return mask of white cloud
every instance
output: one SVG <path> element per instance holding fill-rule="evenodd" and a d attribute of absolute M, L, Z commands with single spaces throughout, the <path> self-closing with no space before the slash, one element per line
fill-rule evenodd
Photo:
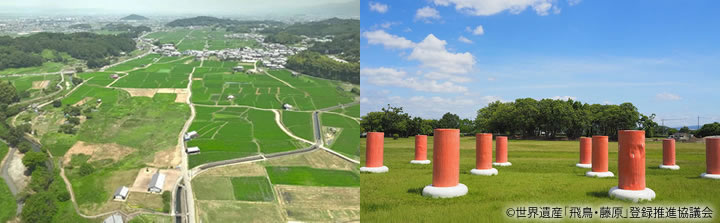
<path fill-rule="evenodd" d="M 472 40 L 468 39 L 467 38 L 463 36 L 459 36 L 458 39 L 460 41 L 464 43 L 472 44 L 473 42 Z"/>
<path fill-rule="evenodd" d="M 448 52 L 445 46 L 448 42 L 436 38 L 433 34 L 429 34 L 422 42 L 416 44 L 408 58 L 411 60 L 416 60 L 420 62 L 422 67 L 431 68 L 443 73 L 458 74 L 462 74 L 470 72 L 473 68 L 475 61 L 474 57 L 469 52 L 461 53 L 454 53 Z"/>
<path fill-rule="evenodd" d="M 674 94 L 665 92 L 666 93 L 660 93 L 656 95 L 656 98 L 659 100 L 664 100 L 673 101 L 683 99 L 678 95 Z"/>
<path fill-rule="evenodd" d="M 490 81 L 494 81 L 497 79 L 494 77 L 488 77 L 487 80 Z"/>
<path fill-rule="evenodd" d="M 481 16 L 487 16 L 496 14 L 504 11 L 508 11 L 512 14 L 518 14 L 524 11 L 528 8 L 532 8 L 537 14 L 543 16 L 549 14 L 549 10 L 553 7 L 554 0 L 432 0 L 436 5 L 445 6 L 455 5 L 455 9 L 472 15 Z"/>
<path fill-rule="evenodd" d="M 408 27 L 404 29 L 403 32 L 412 32 L 412 29 Z"/>
<path fill-rule="evenodd" d="M 570 99 L 575 100 L 573 101 L 577 100 L 577 97 L 571 96 L 553 96 L 555 97 L 551 97 L 550 99 L 557 100 L 561 100 L 566 101 Z"/>
<path fill-rule="evenodd" d="M 379 13 L 383 13 L 387 12 L 389 8 L 388 5 L 376 2 L 371 2 L 369 3 L 370 9 L 371 11 L 375 11 Z"/>
<path fill-rule="evenodd" d="M 399 22 L 385 22 L 381 24 L 380 23 L 380 27 L 385 28 L 383 29 L 388 29 L 392 26 L 400 24 Z"/>
<path fill-rule="evenodd" d="M 415 16 L 415 20 L 423 20 L 430 23 L 430 19 L 440 19 L 441 17 L 436 9 L 427 6 L 417 10 Z"/>
<path fill-rule="evenodd" d="M 573 6 L 578 4 L 583 0 L 567 0 L 568 4 L 571 6 Z"/>
<path fill-rule="evenodd" d="M 472 29 L 472 34 L 475 35 L 483 35 L 484 33 L 484 28 L 480 25 L 479 24 L 476 28 Z M 469 26 L 468 28 L 467 26 L 466 30 L 470 30 Z"/>
<path fill-rule="evenodd" d="M 399 70 L 392 68 L 380 67 L 378 68 L 362 68 L 360 72 L 361 76 L 365 78 L 369 83 L 380 86 L 393 86 L 413 89 L 413 90 L 426 92 L 447 93 L 454 93 L 465 92 L 468 90 L 466 87 L 458 85 L 450 81 L 440 82 L 436 80 L 424 80 L 409 76 L 405 71 Z"/>
<path fill-rule="evenodd" d="M 366 97 L 362 97 L 360 100 L 360 103 L 368 103 L 369 101 L 370 100 Z"/>
<path fill-rule="evenodd" d="M 369 44 L 381 44 L 386 48 L 403 49 L 415 47 L 415 43 L 400 36 L 392 35 L 388 33 L 383 30 L 376 30 L 374 31 L 367 31 L 362 34 L 368 41 Z"/>

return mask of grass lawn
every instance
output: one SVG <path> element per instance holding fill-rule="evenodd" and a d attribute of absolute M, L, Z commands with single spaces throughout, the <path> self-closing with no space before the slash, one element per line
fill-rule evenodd
<path fill-rule="evenodd" d="M 334 112 L 341 113 L 346 115 L 359 118 L 360 116 L 360 104 L 356 104 L 351 106 L 337 109 L 335 110 L 332 111 Z"/>
<path fill-rule="evenodd" d="M 0 184 L 0 208 L 0 222 L 5 222 L 14 217 L 17 206 L 15 200 L 15 198 L 10 191 L 7 185 L 3 180 Z M 2 142 L 0 142 L 0 161 L 4 158 L 9 151 L 8 146 Z"/>
<path fill-rule="evenodd" d="M 341 153 L 351 158 L 355 158 L 359 157 L 359 140 L 360 130 L 359 123 L 354 120 L 340 115 L 327 113 L 322 113 L 320 116 L 322 126 L 326 126 L 333 127 L 343 129 L 339 136 L 338 136 L 331 142 L 325 142 L 327 143 L 331 143 L 329 148 Z"/>
<path fill-rule="evenodd" d="M 435 221 L 450 222 L 498 222 L 511 220 L 505 216 L 505 208 L 531 205 L 544 206 L 591 206 L 597 208 L 601 206 L 629 206 L 633 203 L 608 198 L 608 190 L 618 184 L 618 178 L 591 178 L 583 176 L 588 169 L 576 168 L 575 164 L 579 161 L 579 141 L 550 141 L 510 140 L 508 144 L 508 159 L 512 166 L 506 167 L 497 167 L 499 175 L 490 177 L 470 175 L 469 170 L 475 167 L 474 137 L 461 137 L 460 168 L 460 182 L 468 186 L 469 192 L 465 196 L 449 199 L 438 199 L 426 198 L 421 195 L 423 187 L 432 183 L 432 165 L 412 165 L 408 162 L 414 158 L 414 137 L 395 140 L 386 137 L 384 151 L 384 164 L 390 168 L 389 173 L 377 174 L 361 174 L 361 213 L 363 221 L 406 222 Z M 652 201 L 635 206 L 678 206 L 682 205 L 709 206 L 715 211 L 720 205 L 720 185 L 720 181 L 716 181 L 699 178 L 699 174 L 705 172 L 705 144 L 685 143 L 676 143 L 677 163 L 682 169 L 676 171 L 664 170 L 656 168 L 662 161 L 662 142 L 646 142 L 646 185 L 657 193 L 657 197 Z M 617 142 L 609 142 L 609 170 L 617 175 Z M 432 137 L 428 137 L 428 158 L 432 159 Z M 361 145 L 364 163 L 365 142 L 363 138 Z"/>
<path fill-rule="evenodd" d="M 350 171 L 325 169 L 320 169 L 298 166 L 267 166 L 266 168 L 272 184 L 298 185 L 313 186 L 328 186 L 351 187 L 360 186 L 360 180 L 358 174 Z"/>
<path fill-rule="evenodd" d="M 299 137 L 310 141 L 314 141 L 314 132 L 312 120 L 312 112 L 302 112 L 282 111 L 282 121 L 285 126 L 295 135 Z"/>
<path fill-rule="evenodd" d="M 265 176 L 259 176 L 257 177 L 235 177 L 231 179 L 232 184 L 235 198 L 236 200 L 251 201 L 274 201 L 274 193 L 272 187 Z"/>

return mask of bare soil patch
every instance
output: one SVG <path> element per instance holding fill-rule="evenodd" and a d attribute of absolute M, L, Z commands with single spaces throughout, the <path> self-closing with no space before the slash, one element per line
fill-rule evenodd
<path fill-rule="evenodd" d="M 22 159 L 25 155 L 21 153 L 17 149 L 14 154 L 10 154 L 14 156 L 8 165 L 9 165 L 8 170 L 8 174 L 12 179 L 18 190 L 18 191 L 22 191 L 29 182 L 29 177 L 24 175 L 26 168 L 22 163 Z"/>
<path fill-rule="evenodd" d="M 312 207 L 326 209 L 355 209 L 359 210 L 360 196 L 360 187 L 320 187 L 304 186 L 282 185 L 274 185 L 276 191 L 281 199 L 279 199 L 282 205 L 302 207 Z"/>
<path fill-rule="evenodd" d="M 144 97 L 151 97 L 151 98 L 157 93 L 157 89 L 151 89 L 133 88 L 119 88 L 126 91 L 133 97 L 143 96 Z"/>
<path fill-rule="evenodd" d="M 192 80 L 203 80 L 203 78 L 192 78 Z"/>
<path fill-rule="evenodd" d="M 34 81 L 33 80 L 31 89 L 42 89 L 46 88 L 49 84 L 50 80 L 44 80 L 42 81 Z"/>
<path fill-rule="evenodd" d="M 202 173 L 203 176 L 222 176 L 230 177 L 253 176 L 264 176 L 267 174 L 264 166 L 254 163 L 244 163 L 240 164 L 232 165 L 210 169 Z"/>
<path fill-rule="evenodd" d="M 130 191 L 139 192 L 147 192 L 149 182 L 151 181 L 152 177 L 158 170 L 157 168 L 147 167 L 139 170 L 134 182 L 130 188 Z M 174 187 L 176 182 L 180 175 L 180 171 L 176 169 L 159 169 L 160 173 L 165 174 L 166 176 L 164 185 L 162 190 L 168 191 L 172 191 L 173 187 Z"/>
<path fill-rule="evenodd" d="M 355 165 L 340 158 L 323 150 L 318 150 L 308 153 L 288 156 L 274 159 L 269 159 L 267 162 L 271 165 L 294 166 L 309 166 L 314 168 L 347 170 L 352 171 L 356 169 Z"/>
<path fill-rule="evenodd" d="M 167 149 L 156 152 L 152 163 L 148 163 L 147 165 L 155 167 L 174 167 L 180 165 L 181 161 L 180 147 L 172 147 Z"/>
<path fill-rule="evenodd" d="M 120 145 L 114 143 L 106 144 L 94 144 L 88 143 L 81 141 L 77 141 L 68 151 L 63 158 L 64 165 L 68 165 L 71 161 L 72 155 L 77 154 L 84 154 L 90 156 L 89 162 L 102 160 L 109 159 L 115 162 L 123 158 L 136 150 L 132 148 Z"/>
<path fill-rule="evenodd" d="M 91 97 L 87 97 L 83 98 L 83 99 L 79 101 L 72 105 L 75 106 L 79 106 L 83 105 L 91 99 Z"/>
<path fill-rule="evenodd" d="M 256 95 L 260 95 L 261 93 L 260 94 L 260 89 L 258 88 L 256 88 L 256 92 L 255 93 Z"/>

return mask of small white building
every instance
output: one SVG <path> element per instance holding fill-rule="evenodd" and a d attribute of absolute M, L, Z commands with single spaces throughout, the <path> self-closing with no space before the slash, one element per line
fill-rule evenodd
<path fill-rule="evenodd" d="M 186 153 L 189 154 L 193 154 L 200 153 L 200 151 L 199 147 L 189 147 L 186 149 Z"/>
<path fill-rule="evenodd" d="M 184 140 L 187 141 L 198 136 L 198 133 L 195 131 L 190 131 L 192 132 L 188 132 L 184 134 Z"/>
<path fill-rule="evenodd" d="M 289 110 L 293 108 L 293 106 L 289 104 L 285 103 L 284 105 L 283 103 L 283 107 L 285 110 Z"/>
<path fill-rule="evenodd" d="M 127 200 L 129 193 L 129 188 L 125 186 L 121 186 L 116 190 L 114 194 L 113 199 L 117 201 L 123 201 Z"/>
<path fill-rule="evenodd" d="M 153 175 L 151 180 L 148 186 L 148 192 L 153 193 L 162 193 L 166 175 L 161 173 L 159 171 Z"/>
<path fill-rule="evenodd" d="M 232 95 L 228 95 L 230 96 L 227 96 L 228 101 L 229 100 L 233 100 L 235 97 Z"/>

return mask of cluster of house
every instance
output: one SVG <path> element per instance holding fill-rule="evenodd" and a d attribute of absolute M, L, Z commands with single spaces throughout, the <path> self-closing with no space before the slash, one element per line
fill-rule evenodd
<path fill-rule="evenodd" d="M 299 36 L 303 38 L 304 39 L 300 42 L 304 44 L 309 44 L 313 42 L 331 42 L 334 37 L 334 35 L 327 35 L 323 37 L 318 38 L 316 37 L 308 37 L 304 35 Z"/>
<path fill-rule="evenodd" d="M 222 60 L 237 60 L 246 63 L 254 63 L 258 61 L 262 62 L 264 66 L 274 69 L 279 69 L 283 68 L 287 61 L 287 57 L 295 54 L 303 50 L 306 50 L 306 47 L 288 47 L 282 44 L 268 43 L 263 43 L 263 48 L 253 48 L 247 47 L 234 49 L 212 50 L 189 50 L 182 52 L 182 55 L 187 55 L 194 56 L 197 58 L 206 58 L 210 56 L 215 56 Z"/>
<path fill-rule="evenodd" d="M 226 38 L 237 39 L 250 40 L 254 40 L 261 43 L 264 42 L 264 36 L 260 34 L 254 33 L 235 33 L 231 34 L 225 34 L 224 37 Z"/>
<path fill-rule="evenodd" d="M 151 50 L 155 53 L 161 54 L 165 56 L 180 56 L 183 54 L 178 51 L 177 50 L 173 44 L 162 44 L 161 46 L 157 46 L 153 45 Z"/>

